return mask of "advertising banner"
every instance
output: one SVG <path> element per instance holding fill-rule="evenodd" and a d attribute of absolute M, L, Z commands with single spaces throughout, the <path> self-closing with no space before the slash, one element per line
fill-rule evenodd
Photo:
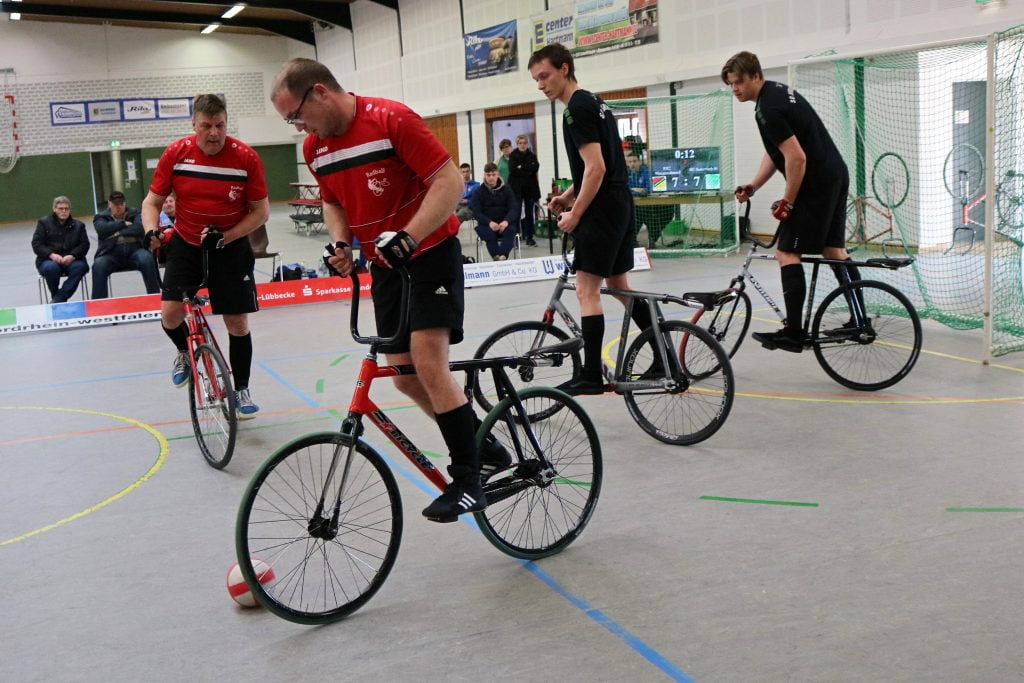
<path fill-rule="evenodd" d="M 468 80 L 489 77 L 518 69 L 517 22 L 515 20 L 473 32 L 464 35 L 465 57 L 465 78 Z"/>
<path fill-rule="evenodd" d="M 531 17 L 533 28 L 531 39 L 533 52 L 549 44 L 559 43 L 571 51 L 575 46 L 575 9 L 573 5 L 560 9 L 554 9 L 535 16 Z"/>
<path fill-rule="evenodd" d="M 560 43 L 572 51 L 575 56 L 586 56 L 603 52 L 628 48 L 658 41 L 658 0 L 578 0 L 573 4 L 532 17 L 533 31 L 531 38 L 533 51 L 550 43 Z"/>
<path fill-rule="evenodd" d="M 87 102 L 88 123 L 97 123 L 119 121 L 121 120 L 121 108 L 120 101 L 115 100 L 111 101 L 105 101 Z"/>
<path fill-rule="evenodd" d="M 132 100 L 123 100 L 123 114 L 124 120 L 147 120 L 156 118 L 156 107 L 154 99 L 136 99 Z"/>
<path fill-rule="evenodd" d="M 176 98 L 172 99 L 157 99 L 157 117 L 161 119 L 191 118 L 191 100 L 188 98 Z"/>
<path fill-rule="evenodd" d="M 50 103 L 51 123 L 52 126 L 56 126 L 82 124 L 86 123 L 86 104 L 82 102 L 76 103 Z"/>

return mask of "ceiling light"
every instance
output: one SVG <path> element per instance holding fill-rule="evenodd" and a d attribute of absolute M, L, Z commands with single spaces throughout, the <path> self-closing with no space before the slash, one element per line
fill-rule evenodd
<path fill-rule="evenodd" d="M 211 23 L 204 28 L 201 32 L 203 34 L 208 34 L 213 32 L 217 30 L 221 25 L 220 23 Z"/>
<path fill-rule="evenodd" d="M 238 14 L 246 8 L 246 4 L 236 4 L 221 15 L 221 18 L 228 19 L 232 18 Z"/>
<path fill-rule="evenodd" d="M 15 12 L 13 12 L 9 14 L 9 16 L 10 20 L 15 21 L 17 21 L 21 19 L 21 13 Z"/>

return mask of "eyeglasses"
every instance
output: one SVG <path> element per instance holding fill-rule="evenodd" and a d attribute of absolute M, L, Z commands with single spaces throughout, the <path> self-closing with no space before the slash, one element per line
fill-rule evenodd
<path fill-rule="evenodd" d="M 289 125 L 293 125 L 297 123 L 305 123 L 301 115 L 301 111 L 309 95 L 315 87 L 314 85 L 308 88 L 301 99 L 300 103 L 294 113 L 290 116 L 284 119 L 285 123 Z"/>

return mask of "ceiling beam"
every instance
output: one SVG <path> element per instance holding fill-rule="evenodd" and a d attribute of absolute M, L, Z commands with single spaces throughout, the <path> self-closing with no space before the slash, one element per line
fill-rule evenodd
<path fill-rule="evenodd" d="M 308 17 L 352 30 L 352 25 L 350 5 L 343 1 L 324 3 L 312 2 L 304 0 L 239 0 L 250 7 L 291 11 Z M 220 7 L 231 6 L 236 3 L 231 0 L 221 0 L 217 2 L 209 0 L 150 0 L 154 2 L 168 2 L 176 4 L 194 4 Z"/>
<path fill-rule="evenodd" d="M 398 11 L 398 0 L 371 0 L 371 1 L 388 8 L 394 10 Z"/>
<path fill-rule="evenodd" d="M 186 24 L 200 26 L 215 22 L 228 26 L 259 29 L 303 42 L 315 46 L 315 39 L 311 22 L 255 19 L 249 19 L 239 16 L 227 20 L 212 16 L 207 17 L 177 12 L 151 12 L 133 9 L 129 10 L 75 6 L 31 4 L 1 0 L 0 10 L 7 12 L 20 12 L 24 18 L 31 16 L 73 17 L 111 21 L 139 21 L 161 23 Z"/>

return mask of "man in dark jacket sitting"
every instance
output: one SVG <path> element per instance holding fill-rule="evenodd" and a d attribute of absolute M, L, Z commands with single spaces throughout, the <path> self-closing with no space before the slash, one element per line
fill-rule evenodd
<path fill-rule="evenodd" d="M 477 221 L 476 231 L 478 235 L 486 244 L 488 252 L 494 260 L 506 260 L 513 247 L 519 227 L 520 204 L 510 187 L 503 183 L 495 163 L 487 163 L 484 167 L 484 183 L 476 189 L 470 201 L 470 207 Z"/>
<path fill-rule="evenodd" d="M 36 256 L 36 267 L 41 276 L 45 278 L 53 303 L 65 302 L 74 295 L 82 279 L 89 270 L 86 257 L 90 244 L 84 223 L 71 217 L 71 207 L 69 199 L 63 195 L 53 199 L 51 214 L 39 219 L 31 243 Z M 62 288 L 59 282 L 62 275 L 67 278 Z"/>
<path fill-rule="evenodd" d="M 108 298 L 108 280 L 111 273 L 126 270 L 137 270 L 141 272 L 147 292 L 151 294 L 160 291 L 156 261 L 152 253 L 142 245 L 144 233 L 139 209 L 126 207 L 124 194 L 116 190 L 109 195 L 108 208 L 94 217 L 94 226 L 99 242 L 93 265 L 93 299 Z"/>

